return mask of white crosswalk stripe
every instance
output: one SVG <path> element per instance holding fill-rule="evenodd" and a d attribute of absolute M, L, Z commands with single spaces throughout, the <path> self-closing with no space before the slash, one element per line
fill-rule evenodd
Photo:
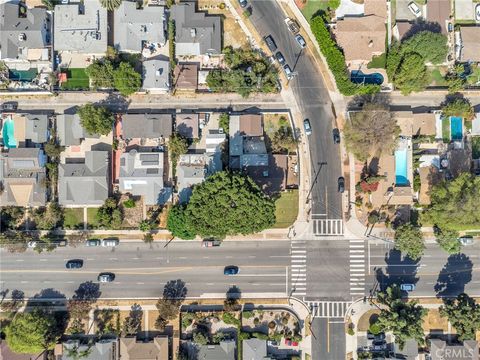
<path fill-rule="evenodd" d="M 346 314 L 349 307 L 352 303 L 351 302 L 333 301 L 306 301 L 307 306 L 309 307 L 312 313 L 313 317 L 324 318 L 343 318 Z"/>
<path fill-rule="evenodd" d="M 301 297 L 306 296 L 307 282 L 306 268 L 307 256 L 306 242 L 293 240 L 291 243 L 290 260 L 291 263 L 290 268 L 290 295 L 296 297 Z"/>
<path fill-rule="evenodd" d="M 350 282 L 350 295 L 353 297 L 363 296 L 365 293 L 365 266 L 366 268 L 365 259 L 365 240 L 350 240 L 349 249 Z"/>
<path fill-rule="evenodd" d="M 344 232 L 344 227 L 342 219 L 314 219 L 313 222 L 313 232 L 315 236 L 343 236 Z"/>

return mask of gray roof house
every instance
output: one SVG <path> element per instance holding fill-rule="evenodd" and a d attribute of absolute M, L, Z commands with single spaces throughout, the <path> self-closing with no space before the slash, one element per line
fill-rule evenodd
<path fill-rule="evenodd" d="M 184 154 L 179 157 L 176 173 L 177 177 L 177 185 L 180 203 L 184 203 L 188 202 L 192 193 L 192 187 L 195 185 L 203 182 L 207 174 L 208 157 L 203 154 Z"/>
<path fill-rule="evenodd" d="M 45 8 L 28 8 L 24 5 L 12 2 L 0 3 L 0 58 L 3 60 L 18 60 L 31 61 L 33 57 L 37 60 L 48 60 L 48 51 L 47 47 L 50 45 L 51 37 L 51 26 L 50 15 Z M 26 10 L 25 16 L 20 16 L 20 6 Z M 45 50 L 38 53 L 37 49 Z M 36 56 L 31 50 L 35 50 Z"/>
<path fill-rule="evenodd" d="M 168 58 L 164 57 L 155 57 L 143 61 L 143 84 L 142 88 L 147 91 L 158 91 L 165 92 L 170 89 L 170 63 Z"/>
<path fill-rule="evenodd" d="M 221 38 L 221 20 L 220 16 L 210 16 L 203 12 L 196 12 L 196 2 L 186 1 L 173 6 L 171 16 L 175 23 L 175 55 L 180 56 L 191 55 L 220 54 L 222 49 Z"/>
<path fill-rule="evenodd" d="M 107 49 L 107 10 L 101 6 L 99 0 L 85 0 L 81 3 L 56 5 L 54 12 L 54 51 L 60 51 L 75 52 L 85 54 L 100 54 L 104 55 Z"/>
<path fill-rule="evenodd" d="M 73 163 L 59 164 L 59 171 L 58 188 L 59 204 L 65 206 L 79 206 L 102 205 L 104 201 L 109 195 L 109 189 L 108 182 L 109 174 L 108 151 L 86 151 L 84 161 L 79 163 L 78 159 L 72 159 Z"/>
<path fill-rule="evenodd" d="M 30 207 L 44 206 L 46 201 L 46 188 L 45 184 L 46 178 L 45 165 L 46 161 L 46 157 L 42 149 L 36 148 L 12 148 L 7 152 L 0 154 L 0 182 L 4 190 L 0 195 L 0 206 L 19 206 L 23 207 L 32 206 Z"/>
<path fill-rule="evenodd" d="M 173 122 L 171 114 L 124 114 L 122 117 L 122 124 L 123 136 L 125 139 L 140 138 L 150 139 L 161 138 L 167 138 L 173 133 Z"/>
<path fill-rule="evenodd" d="M 162 6 L 145 6 L 137 10 L 137 2 L 126 1 L 122 1 L 120 7 L 114 11 L 114 46 L 118 51 L 127 52 L 142 52 L 143 49 L 147 42 L 152 43 L 165 44 L 165 8 Z"/>
<path fill-rule="evenodd" d="M 107 340 L 100 340 L 96 342 L 91 346 L 87 344 L 82 344 L 77 340 L 69 340 L 63 343 L 62 346 L 55 350 L 55 354 L 58 360 L 75 360 L 79 356 L 75 354 L 89 350 L 87 355 L 81 359 L 88 360 L 118 360 L 118 343 L 116 339 L 109 339 Z M 71 350 L 74 354 L 70 353 Z"/>
<path fill-rule="evenodd" d="M 130 193 L 135 196 L 143 196 L 145 205 L 150 205 L 163 204 L 169 200 L 171 193 L 171 189 L 164 188 L 163 179 L 163 172 L 164 152 L 138 152 L 135 150 L 131 150 L 121 155 L 120 160 L 119 187 L 121 192 Z"/>
<path fill-rule="evenodd" d="M 262 340 L 254 338 L 251 339 L 243 340 L 242 344 L 243 348 L 243 354 L 242 356 L 243 360 L 268 360 L 271 358 L 267 356 L 267 344 L 266 340 Z"/>
<path fill-rule="evenodd" d="M 61 114 L 56 116 L 57 131 L 57 135 L 60 141 L 60 146 L 66 146 L 79 145 L 83 139 L 88 138 L 99 138 L 99 135 L 94 134 L 94 135 L 89 134 L 81 125 L 80 118 L 78 114 Z"/>
<path fill-rule="evenodd" d="M 235 360 L 235 352 L 236 348 L 235 341 L 231 340 L 229 341 L 222 341 L 217 345 L 205 345 L 199 346 L 197 358 L 199 360 Z"/>
<path fill-rule="evenodd" d="M 39 144 L 44 143 L 48 140 L 48 116 L 44 114 L 25 114 L 26 120 L 25 138 L 30 140 L 31 142 Z"/>

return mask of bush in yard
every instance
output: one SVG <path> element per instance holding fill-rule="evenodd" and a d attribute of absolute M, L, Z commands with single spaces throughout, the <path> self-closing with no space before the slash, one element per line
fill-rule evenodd
<path fill-rule="evenodd" d="M 195 332 L 193 335 L 193 342 L 199 345 L 206 345 L 210 342 L 209 341 L 201 332 Z"/>
<path fill-rule="evenodd" d="M 81 125 L 88 133 L 92 135 L 96 134 L 101 135 L 105 135 L 109 134 L 112 130 L 114 119 L 113 115 L 106 107 L 95 105 L 88 103 L 83 105 L 78 108 L 78 112 L 80 119 Z"/>
<path fill-rule="evenodd" d="M 114 88 L 113 74 L 114 76 L 114 68 L 112 64 L 108 59 L 102 62 L 97 60 L 86 68 L 85 71 L 90 80 L 90 85 L 93 89 L 104 88 Z"/>
<path fill-rule="evenodd" d="M 374 323 L 370 325 L 368 330 L 371 334 L 376 335 L 380 334 L 381 332 L 381 330 L 378 324 Z"/>
<path fill-rule="evenodd" d="M 413 53 L 409 53 L 404 56 L 393 78 L 393 81 L 396 87 L 401 91 L 403 95 L 407 95 L 413 92 L 420 92 L 425 89 L 429 82 L 429 76 L 425 64 L 425 60 L 419 54 Z"/>
<path fill-rule="evenodd" d="M 175 133 L 170 136 L 168 144 L 168 148 L 171 161 L 174 166 L 176 166 L 179 156 L 186 153 L 188 149 L 188 141 L 184 137 L 177 133 Z"/>
<path fill-rule="evenodd" d="M 447 38 L 444 34 L 427 31 L 423 31 L 416 34 L 410 38 L 402 42 L 401 49 L 404 54 L 415 53 L 419 54 L 424 60 L 424 62 L 427 62 L 435 64 L 442 64 L 446 59 L 448 51 Z"/>
<path fill-rule="evenodd" d="M 223 129 L 224 133 L 228 134 L 229 132 L 229 121 L 230 117 L 228 113 L 222 113 L 219 118 L 219 127 Z"/>
<path fill-rule="evenodd" d="M 57 202 L 49 202 L 45 207 L 34 209 L 32 212 L 33 218 L 36 225 L 37 229 L 44 230 L 52 230 L 60 226 L 63 221 L 64 217 L 63 210 Z"/>
<path fill-rule="evenodd" d="M 132 198 L 130 198 L 128 199 L 123 202 L 123 206 L 126 208 L 134 208 L 136 203 L 135 204 L 135 200 Z"/>
<path fill-rule="evenodd" d="M 120 228 L 123 220 L 123 215 L 121 211 L 118 207 L 117 201 L 113 198 L 107 198 L 104 203 L 98 210 L 96 216 L 96 220 L 100 226 L 104 227 L 108 229 L 116 229 Z"/>
<path fill-rule="evenodd" d="M 252 335 L 253 338 L 256 338 L 260 340 L 269 340 L 269 336 L 263 333 L 257 332 L 253 332 Z"/>
<path fill-rule="evenodd" d="M 222 316 L 222 320 L 227 324 L 235 325 L 235 326 L 239 327 L 241 324 L 240 320 L 235 317 L 235 315 L 229 312 L 224 312 Z"/>
<path fill-rule="evenodd" d="M 245 311 L 242 313 L 242 317 L 246 319 L 248 319 L 254 316 L 254 314 L 250 311 Z"/>
<path fill-rule="evenodd" d="M 142 76 L 127 62 L 121 62 L 118 67 L 114 72 L 113 76 L 115 88 L 124 96 L 128 96 L 134 93 L 140 89 L 142 81 Z"/>
<path fill-rule="evenodd" d="M 168 214 L 167 223 L 167 229 L 171 232 L 172 236 L 187 240 L 195 238 L 196 234 L 194 230 L 187 223 L 187 219 L 185 211 L 185 207 L 179 204 L 175 204 L 170 210 Z"/>

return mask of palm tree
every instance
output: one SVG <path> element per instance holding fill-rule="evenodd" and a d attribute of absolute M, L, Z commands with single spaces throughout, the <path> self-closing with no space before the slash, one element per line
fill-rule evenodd
<path fill-rule="evenodd" d="M 112 11 L 116 9 L 121 5 L 122 1 L 123 0 L 100 0 L 101 5 L 108 10 Z"/>

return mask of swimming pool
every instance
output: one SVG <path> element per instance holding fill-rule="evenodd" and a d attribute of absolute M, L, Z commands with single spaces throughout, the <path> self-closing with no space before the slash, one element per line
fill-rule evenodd
<path fill-rule="evenodd" d="M 4 145 L 8 148 L 14 148 L 18 145 L 14 137 L 14 123 L 11 118 L 7 118 L 3 125 L 3 137 Z"/>
<path fill-rule="evenodd" d="M 384 78 L 382 74 L 379 73 L 365 74 L 360 70 L 355 70 L 351 72 L 351 80 L 353 83 L 360 84 L 371 84 L 380 85 L 384 82 Z"/>
<path fill-rule="evenodd" d="M 30 82 L 34 79 L 35 79 L 38 73 L 37 69 L 35 68 L 31 68 L 28 70 L 9 70 L 9 79 L 13 81 L 23 81 Z"/>
<path fill-rule="evenodd" d="M 463 121 L 461 117 L 450 117 L 450 119 L 451 139 L 454 141 L 462 140 L 463 138 Z"/>
<path fill-rule="evenodd" d="M 403 149 L 401 150 L 396 150 L 395 153 L 395 181 L 396 185 L 406 185 L 409 183 L 407 175 L 407 149 Z"/>

